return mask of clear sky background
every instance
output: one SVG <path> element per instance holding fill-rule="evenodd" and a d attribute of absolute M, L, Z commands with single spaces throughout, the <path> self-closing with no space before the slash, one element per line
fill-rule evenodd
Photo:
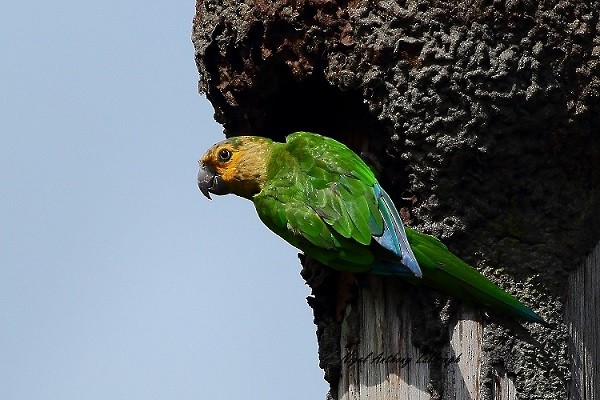
<path fill-rule="evenodd" d="M 107 1 L 24 1 L 4 3 L 0 17 L 0 348 L 0 400 L 85 399 L 324 399 L 328 389 L 318 365 L 315 329 L 305 297 L 311 292 L 299 275 L 298 252 L 262 226 L 250 202 L 230 195 L 207 201 L 196 187 L 197 159 L 209 145 L 223 138 L 221 127 L 213 121 L 210 103 L 197 93 L 197 78 L 190 35 L 195 0 L 175 2 Z"/>

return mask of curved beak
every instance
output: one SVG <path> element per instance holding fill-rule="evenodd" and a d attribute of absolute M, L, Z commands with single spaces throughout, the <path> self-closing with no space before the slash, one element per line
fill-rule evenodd
<path fill-rule="evenodd" d="M 211 199 L 210 194 L 211 193 L 219 195 L 223 194 L 227 194 L 228 192 L 222 180 L 220 175 L 207 166 L 201 162 L 197 178 L 198 186 L 203 195 L 204 195 L 209 199 Z"/>

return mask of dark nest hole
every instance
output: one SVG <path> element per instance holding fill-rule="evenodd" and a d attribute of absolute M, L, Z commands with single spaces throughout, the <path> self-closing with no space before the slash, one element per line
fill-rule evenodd
<path fill-rule="evenodd" d="M 264 136 L 281 141 L 288 134 L 299 131 L 307 131 L 321 134 L 335 138 L 347 144 L 355 150 L 359 138 L 381 136 L 385 131 L 383 125 L 371 114 L 360 93 L 352 91 L 343 91 L 329 84 L 322 74 L 313 74 L 305 79 L 299 81 L 289 73 L 271 73 L 267 71 L 256 78 L 256 87 L 238 97 L 240 108 L 236 116 L 226 127 L 229 136 L 245 134 Z"/>

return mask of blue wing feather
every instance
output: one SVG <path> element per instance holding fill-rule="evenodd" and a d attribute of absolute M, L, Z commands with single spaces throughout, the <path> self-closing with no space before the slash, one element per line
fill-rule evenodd
<path fill-rule="evenodd" d="M 422 272 L 409 244 L 402 221 L 390 197 L 377 182 L 374 186 L 375 195 L 378 201 L 379 209 L 384 222 L 384 227 L 383 234 L 379 236 L 373 236 L 376 241 L 383 247 L 390 251 L 402 260 L 403 266 L 407 268 L 417 277 L 422 277 Z M 383 274 L 407 274 L 401 266 L 393 263 L 382 261 L 373 266 L 374 271 Z"/>

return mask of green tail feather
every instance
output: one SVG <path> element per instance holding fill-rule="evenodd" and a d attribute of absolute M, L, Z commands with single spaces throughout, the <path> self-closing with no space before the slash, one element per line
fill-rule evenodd
<path fill-rule="evenodd" d="M 444 244 L 435 237 L 418 232 L 406 226 L 407 237 L 423 273 L 423 279 L 408 279 L 417 284 L 421 283 L 444 292 L 449 293 L 467 302 L 481 304 L 486 306 L 495 311 L 500 311 L 506 314 L 516 316 L 531 322 L 545 323 L 542 318 L 519 301 L 449 251 Z"/>

